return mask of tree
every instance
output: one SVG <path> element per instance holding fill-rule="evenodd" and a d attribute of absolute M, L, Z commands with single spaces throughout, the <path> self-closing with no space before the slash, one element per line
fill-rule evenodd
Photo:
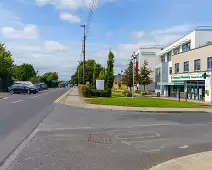
<path fill-rule="evenodd" d="M 131 60 L 130 62 L 127 69 L 125 69 L 123 79 L 123 84 L 126 84 L 129 88 L 130 86 L 130 91 L 133 86 L 133 63 Z"/>
<path fill-rule="evenodd" d="M 105 80 L 105 76 L 106 70 L 107 69 L 103 68 L 100 73 L 98 78 L 96 79 L 101 80 Z"/>
<path fill-rule="evenodd" d="M 93 83 L 94 73 L 94 69 L 96 64 L 95 60 L 88 60 L 86 66 L 86 74 L 85 79 L 87 82 L 88 80 L 91 85 Z"/>
<path fill-rule="evenodd" d="M 153 82 L 153 81 L 150 77 L 150 75 L 153 71 L 149 68 L 148 67 L 148 62 L 145 60 L 143 65 L 141 66 L 140 73 L 140 81 L 144 88 L 145 91 L 145 87 Z"/>
<path fill-rule="evenodd" d="M 102 68 L 101 64 L 96 64 L 95 66 L 93 76 L 94 74 L 93 81 L 93 86 L 95 89 L 96 85 L 96 81 L 99 77 L 102 70 L 103 70 L 103 66 Z"/>
<path fill-rule="evenodd" d="M 133 61 L 130 61 L 130 62 L 127 69 L 125 69 L 122 82 L 124 83 L 122 84 L 126 84 L 129 88 L 130 86 L 130 91 L 133 86 Z M 134 65 L 134 73 L 135 79 L 134 77 L 134 82 L 135 84 L 137 79 L 139 83 L 140 82 L 140 78 L 139 69 L 136 69 Z"/>
<path fill-rule="evenodd" d="M 113 53 L 110 51 L 108 56 L 107 67 L 106 73 L 105 82 L 107 88 L 112 89 L 114 82 L 114 62 L 115 62 L 114 58 L 115 58 Z"/>
<path fill-rule="evenodd" d="M 17 80 L 24 81 L 30 80 L 30 78 L 31 78 L 37 75 L 36 74 L 34 67 L 30 64 L 28 64 L 24 63 L 24 64 L 17 66 L 15 66 L 15 73 L 14 75 Z"/>
<path fill-rule="evenodd" d="M 13 65 L 14 67 L 13 63 L 12 54 L 11 55 L 10 51 L 7 51 L 5 45 L 1 43 L 0 44 L 0 77 L 8 77 L 12 76 L 13 72 Z"/>

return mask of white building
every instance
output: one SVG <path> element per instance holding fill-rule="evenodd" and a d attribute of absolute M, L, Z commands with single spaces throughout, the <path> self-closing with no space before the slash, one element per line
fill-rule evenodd
<path fill-rule="evenodd" d="M 149 84 L 151 85 L 146 86 L 146 90 L 151 91 L 155 91 L 155 75 L 154 71 L 155 71 L 156 64 L 158 61 L 159 56 L 162 48 L 161 46 L 141 46 L 135 54 L 137 55 L 136 69 L 140 69 L 145 60 L 148 62 L 149 66 L 153 72 L 151 74 L 151 78 L 153 79 L 153 83 Z M 142 85 L 138 85 L 136 86 L 140 89 L 143 89 L 143 87 Z"/>
<path fill-rule="evenodd" d="M 155 76 L 156 88 L 155 92 L 160 92 L 162 95 L 172 97 L 177 97 L 179 91 L 182 97 L 184 95 L 187 88 L 186 82 L 182 80 L 183 81 L 176 81 L 175 77 L 184 77 L 184 75 L 191 78 L 196 76 L 197 72 L 199 77 L 203 73 L 207 71 L 205 65 L 207 64 L 205 59 L 201 61 L 204 66 L 203 70 L 197 70 L 193 68 L 196 64 L 196 60 L 200 63 L 202 57 L 200 52 L 199 55 L 199 59 L 195 59 L 194 61 L 188 56 L 191 55 L 188 51 L 193 51 L 197 53 L 200 51 L 204 54 L 204 58 L 211 57 L 212 55 L 212 50 L 211 52 L 211 56 L 205 56 L 209 54 L 201 50 L 196 50 L 201 47 L 212 43 L 212 27 L 198 27 L 191 32 L 165 48 L 160 52 L 160 58 L 161 62 L 156 66 L 155 72 Z M 198 91 L 199 87 L 195 86 L 195 90 Z M 199 79 L 194 79 L 197 80 L 197 85 L 198 83 Z M 184 67 L 184 71 L 182 71 L 182 67 Z M 202 76 L 201 78 L 202 83 L 203 83 Z M 189 82 L 192 83 L 193 79 Z M 187 54 L 188 55 L 184 55 L 184 53 Z M 184 56 L 182 58 L 181 54 Z M 174 63 L 172 62 L 174 58 Z M 195 57 L 198 58 L 198 55 Z M 180 55 L 181 57 L 177 57 Z M 205 80 L 204 85 L 205 87 Z"/>

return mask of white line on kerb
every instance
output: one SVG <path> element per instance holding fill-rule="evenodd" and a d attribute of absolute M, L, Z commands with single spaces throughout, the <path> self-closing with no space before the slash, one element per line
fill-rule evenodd
<path fill-rule="evenodd" d="M 14 103 L 12 104 L 18 103 L 23 101 L 24 100 L 19 100 L 11 103 Z"/>

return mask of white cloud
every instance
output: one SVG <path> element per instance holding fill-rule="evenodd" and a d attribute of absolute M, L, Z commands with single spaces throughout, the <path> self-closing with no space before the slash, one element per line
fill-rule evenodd
<path fill-rule="evenodd" d="M 51 53 L 56 52 L 63 52 L 67 50 L 67 48 L 65 46 L 58 42 L 54 41 L 45 41 L 44 44 L 44 48 L 43 49 L 47 52 Z"/>
<path fill-rule="evenodd" d="M 3 27 L 1 30 L 2 35 L 6 38 L 9 39 L 22 39 L 35 40 L 39 39 L 39 33 L 37 27 L 34 25 L 27 25 L 22 28 L 24 29 L 16 29 L 12 27 Z"/>
<path fill-rule="evenodd" d="M 79 23 L 80 22 L 80 18 L 76 16 L 71 14 L 72 13 L 65 12 L 61 12 L 60 15 L 60 19 L 66 21 L 68 21 L 72 23 Z"/>
<path fill-rule="evenodd" d="M 138 32 L 134 32 L 132 35 L 133 40 L 137 40 L 136 41 L 144 37 L 145 36 L 145 32 L 144 31 L 140 31 Z"/>
<path fill-rule="evenodd" d="M 143 45 L 166 45 L 176 40 L 181 37 L 181 36 L 189 31 L 193 28 L 193 25 L 188 24 L 185 24 L 181 25 L 177 25 L 162 29 L 156 30 L 155 30 L 148 32 L 141 31 L 132 33 L 132 39 L 136 41 L 136 43 Z"/>

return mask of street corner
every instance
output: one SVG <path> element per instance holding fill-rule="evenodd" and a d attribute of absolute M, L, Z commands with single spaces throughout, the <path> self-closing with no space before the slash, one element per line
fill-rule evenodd
<path fill-rule="evenodd" d="M 212 151 L 207 151 L 209 152 L 204 152 L 190 155 L 173 159 L 155 166 L 154 166 L 148 170 L 204 170 L 211 170 L 212 168 L 212 163 L 211 165 L 212 159 Z"/>

